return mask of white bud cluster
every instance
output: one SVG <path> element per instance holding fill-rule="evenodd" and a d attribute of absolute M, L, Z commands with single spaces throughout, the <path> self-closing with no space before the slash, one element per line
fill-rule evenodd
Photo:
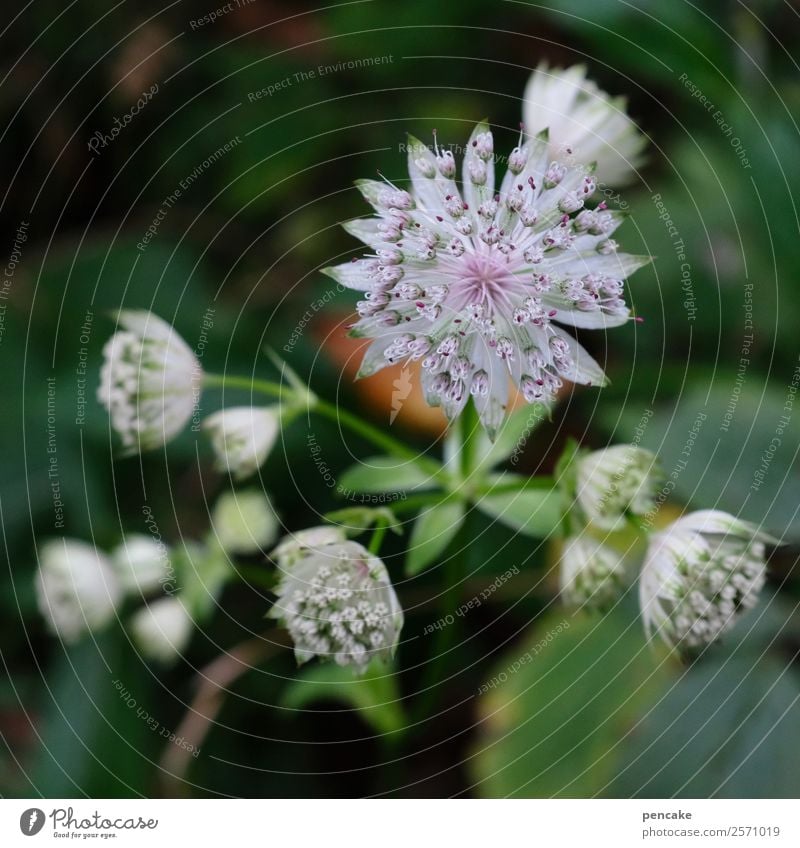
<path fill-rule="evenodd" d="M 563 600 L 571 605 L 601 609 L 605 609 L 612 605 L 620 596 L 624 588 L 624 564 L 622 558 L 614 550 L 584 534 L 567 539 L 561 560 L 560 585 Z"/>
<path fill-rule="evenodd" d="M 765 542 L 776 542 L 751 524 L 715 510 L 703 510 L 685 516 L 652 538 L 640 578 L 640 604 L 647 634 L 655 632 L 670 645 L 685 649 L 697 649 L 711 642 L 731 628 L 743 613 L 754 606 L 765 581 Z"/>
<path fill-rule="evenodd" d="M 626 515 L 644 515 L 653 508 L 661 476 L 655 455 L 649 451 L 632 445 L 617 445 L 588 454 L 577 461 L 576 480 L 578 504 L 588 519 L 600 528 L 608 530 L 619 529 Z"/>
<path fill-rule="evenodd" d="M 176 436 L 190 419 L 200 392 L 202 373 L 198 360 L 188 346 L 168 324 L 149 312 L 124 310 L 118 312 L 118 321 L 122 328 L 111 337 L 105 346 L 98 399 L 108 410 L 113 428 L 119 433 L 125 448 L 141 451 L 158 447 Z"/>
<path fill-rule="evenodd" d="M 346 541 L 310 548 L 284 572 L 277 590 L 278 599 L 269 614 L 284 624 L 293 639 L 297 661 L 303 663 L 316 656 L 323 660 L 332 660 L 339 665 L 364 670 L 373 657 L 389 658 L 393 655 L 403 623 L 403 614 L 383 562 L 356 542 Z"/>

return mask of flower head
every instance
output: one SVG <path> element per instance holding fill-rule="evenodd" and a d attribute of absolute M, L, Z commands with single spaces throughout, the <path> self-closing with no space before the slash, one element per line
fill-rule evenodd
<path fill-rule="evenodd" d="M 584 535 L 580 535 L 567 539 L 561 559 L 560 584 L 562 597 L 567 603 L 579 606 L 586 606 L 602 609 L 611 605 L 621 594 L 624 587 L 624 561 L 614 550 Z"/>
<path fill-rule="evenodd" d="M 227 492 L 220 496 L 214 508 L 212 520 L 216 541 L 223 550 L 230 554 L 248 554 L 260 552 L 275 539 L 278 529 L 278 519 L 266 494 L 257 490 Z"/>
<path fill-rule="evenodd" d="M 35 581 L 38 604 L 52 631 L 68 642 L 75 642 L 86 631 L 99 630 L 111 620 L 122 597 L 122 589 L 116 576 L 107 559 L 92 546 L 81 541 L 69 539 L 48 540 L 39 550 L 39 567 Z"/>
<path fill-rule="evenodd" d="M 487 124 L 479 124 L 470 138 L 463 161 L 463 194 L 455 182 L 456 166 L 452 152 L 435 146 L 434 152 L 414 138 L 408 138 L 410 191 L 367 179 L 358 186 L 377 213 L 376 217 L 351 221 L 344 227 L 374 250 L 372 255 L 325 270 L 343 285 L 365 292 L 352 334 L 373 339 L 358 374 L 365 377 L 396 361 L 421 360 L 423 388 L 428 404 L 442 407 L 452 421 L 471 397 L 490 436 L 501 423 L 509 400 L 509 381 L 513 381 L 529 403 L 549 399 L 565 379 L 586 384 L 604 384 L 603 370 L 561 325 L 585 328 L 608 328 L 625 323 L 630 316 L 623 297 L 623 280 L 650 258 L 618 254 L 610 237 L 623 218 L 599 205 L 593 209 L 585 208 L 597 185 L 588 169 L 551 162 L 544 138 L 532 139 L 511 151 L 507 173 L 499 188 L 495 188 L 493 140 Z"/>
<path fill-rule="evenodd" d="M 202 372 L 198 361 L 189 347 L 170 325 L 148 311 L 123 310 L 118 313 L 118 321 L 123 329 L 117 331 L 105 345 L 98 399 L 110 413 L 112 426 L 120 434 L 124 447 L 132 450 L 148 450 L 166 443 L 180 432 L 189 420 L 199 397 Z"/>
<path fill-rule="evenodd" d="M 640 577 L 640 605 L 647 635 L 656 631 L 668 644 L 686 649 L 698 649 L 732 627 L 744 611 L 754 606 L 765 581 L 766 568 L 764 543 L 776 541 L 753 525 L 716 510 L 703 510 L 686 515 L 652 538 Z"/>
<path fill-rule="evenodd" d="M 346 540 L 346 534 L 342 528 L 332 525 L 322 525 L 315 527 L 309 528 L 290 534 L 283 538 L 270 555 L 275 561 L 281 570 L 287 569 L 303 558 L 315 552 L 322 547 Z"/>
<path fill-rule="evenodd" d="M 140 534 L 131 534 L 126 536 L 111 554 L 111 564 L 119 579 L 123 589 L 141 594 L 154 590 L 168 578 L 170 571 L 169 552 L 165 545 L 150 537 Z"/>
<path fill-rule="evenodd" d="M 586 78 L 586 67 L 577 65 L 567 69 L 550 69 L 543 63 L 530 77 L 524 96 L 523 121 L 526 132 L 532 136 L 547 128 L 549 132 L 550 156 L 557 161 L 567 161 L 588 164 L 595 162 L 602 177 L 612 185 L 619 185 L 629 182 L 635 170 L 641 163 L 641 154 L 647 142 L 626 113 L 627 104 L 625 98 L 611 98 L 594 83 Z"/>
<path fill-rule="evenodd" d="M 403 623 L 403 614 L 383 562 L 355 541 L 345 541 L 311 549 L 284 572 L 277 590 L 278 598 L 269 615 L 281 621 L 288 630 L 294 642 L 297 661 L 303 663 L 316 656 L 343 666 L 351 665 L 362 671 L 373 657 L 390 657 L 394 652 Z"/>
<path fill-rule="evenodd" d="M 140 649 L 146 657 L 163 662 L 169 662 L 181 654 L 188 644 L 194 625 L 191 617 L 181 601 L 174 597 L 163 597 L 139 609 L 133 616 L 130 623 L 131 632 Z"/>
<path fill-rule="evenodd" d="M 208 417 L 203 423 L 203 427 L 209 432 L 219 469 L 230 473 L 239 480 L 255 472 L 265 461 L 277 438 L 280 428 L 280 415 L 277 407 L 234 407 L 221 410 Z"/>
<path fill-rule="evenodd" d="M 617 529 L 627 514 L 644 515 L 654 507 L 654 499 L 661 480 L 661 475 L 656 456 L 649 451 L 632 445 L 618 445 L 587 454 L 577 461 L 576 482 L 578 503 L 588 519 L 601 528 L 607 530 Z"/>

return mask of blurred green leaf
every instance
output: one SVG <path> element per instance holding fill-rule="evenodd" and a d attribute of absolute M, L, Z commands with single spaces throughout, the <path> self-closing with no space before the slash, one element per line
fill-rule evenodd
<path fill-rule="evenodd" d="M 625 745 L 617 773 L 604 794 L 619 797 L 719 797 L 796 798 L 800 793 L 800 743 L 796 731 L 800 717 L 800 674 L 788 654 L 774 652 L 775 637 L 792 617 L 788 609 L 774 600 L 763 604 L 742 620 L 723 645 L 716 645 L 691 667 L 640 720 Z M 794 620 L 788 629 L 796 635 L 798 622 Z"/>
<path fill-rule="evenodd" d="M 671 408 L 662 406 L 647 420 L 640 444 L 657 452 L 668 480 L 674 482 L 674 496 L 699 507 L 722 509 L 766 526 L 781 535 L 784 531 L 794 538 L 800 534 L 800 465 L 796 462 L 800 449 L 800 431 L 790 419 L 795 395 L 790 393 L 791 370 L 784 369 L 786 384 L 754 385 L 747 370 L 739 380 L 737 372 L 719 371 L 711 388 L 688 390 Z M 605 419 L 614 429 L 615 440 L 630 439 L 641 420 L 640 409 L 608 410 Z"/>
<path fill-rule="evenodd" d="M 600 793 L 616 772 L 616 763 L 639 714 L 658 701 L 665 689 L 666 671 L 647 647 L 638 623 L 614 612 L 600 618 L 568 617 L 558 611 L 540 620 L 520 646 L 506 653 L 482 688 L 490 690 L 478 702 L 481 724 L 472 765 L 478 793 L 486 797 L 589 797 Z"/>
<path fill-rule="evenodd" d="M 331 700 L 341 702 L 358 711 L 363 720 L 379 734 L 392 733 L 401 730 L 405 721 L 400 704 L 400 696 L 395 675 L 383 664 L 374 660 L 363 676 L 357 676 L 352 669 L 338 666 L 332 663 L 320 664 L 308 667 L 299 677 L 290 683 L 285 693 L 282 704 L 287 709 L 304 709 L 314 702 Z"/>
<path fill-rule="evenodd" d="M 465 514 L 465 504 L 461 500 L 450 499 L 422 511 L 416 519 L 409 541 L 405 570 L 408 577 L 418 573 L 435 561 L 445 550 L 457 533 L 463 522 Z"/>
<path fill-rule="evenodd" d="M 379 456 L 366 459 L 362 462 L 352 466 L 340 476 L 340 487 L 357 492 L 374 493 L 428 489 L 436 485 L 432 478 L 413 463 L 388 456 Z"/>
<path fill-rule="evenodd" d="M 113 628 L 91 637 L 87 636 L 78 644 L 65 650 L 48 676 L 49 704 L 40 730 L 42 745 L 33 769 L 32 783 L 43 797 L 72 797 L 84 794 L 89 797 L 136 797 L 150 793 L 151 765 L 147 758 L 156 754 L 158 737 L 137 712 L 149 709 L 151 684 L 121 630 Z M 119 681 L 127 696 L 123 699 L 114 681 Z"/>
<path fill-rule="evenodd" d="M 515 492 L 483 495 L 475 504 L 479 509 L 504 524 L 523 534 L 543 539 L 556 530 L 561 519 L 561 495 L 556 489 L 526 489 Z M 506 473 L 490 477 L 490 483 L 505 486 L 517 482 L 522 486 L 527 478 Z"/>
<path fill-rule="evenodd" d="M 551 413 L 546 405 L 539 403 L 525 406 L 515 411 L 505 419 L 493 443 L 489 439 L 486 433 L 482 428 L 477 454 L 482 457 L 480 462 L 477 466 L 479 470 L 488 470 L 504 461 L 517 452 L 521 452 L 530 436 L 542 421 L 546 421 Z"/>

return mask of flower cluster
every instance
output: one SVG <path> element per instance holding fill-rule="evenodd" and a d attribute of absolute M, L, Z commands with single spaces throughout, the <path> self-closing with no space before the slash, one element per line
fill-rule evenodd
<path fill-rule="evenodd" d="M 765 542 L 777 542 L 754 526 L 717 510 L 704 510 L 686 515 L 651 537 L 639 577 L 640 608 L 647 634 L 658 633 L 665 642 L 684 651 L 697 649 L 713 641 L 732 626 L 741 614 L 755 604 L 765 580 Z M 574 473 L 578 511 L 590 524 L 565 544 L 561 565 L 561 594 L 566 603 L 604 609 L 622 595 L 629 583 L 625 561 L 629 557 L 615 550 L 614 533 L 625 526 L 625 517 L 649 513 L 661 476 L 653 454 L 631 446 L 617 446 L 577 458 Z M 607 534 L 603 542 L 589 534 L 591 529 Z M 623 540 L 629 549 L 631 540 Z"/>
<path fill-rule="evenodd" d="M 753 525 L 716 510 L 702 510 L 682 517 L 652 539 L 640 577 L 640 603 L 647 633 L 656 633 L 669 644 L 686 649 L 697 649 L 710 642 L 732 627 L 744 611 L 753 607 L 765 580 L 765 543 L 777 541 Z"/>
<path fill-rule="evenodd" d="M 362 293 L 352 334 L 371 340 L 358 376 L 368 376 L 389 365 L 419 360 L 424 398 L 454 421 L 471 399 L 490 440 L 494 440 L 516 392 L 529 403 L 549 403 L 566 382 L 603 386 L 604 371 L 567 329 L 610 329 L 632 320 L 625 293 L 627 278 L 651 258 L 623 253 L 614 237 L 624 217 L 603 203 L 601 177 L 614 185 L 626 182 L 640 163 L 645 140 L 627 115 L 623 98 L 612 99 L 587 78 L 583 66 L 554 71 L 542 64 L 532 76 L 525 91 L 523 127 L 502 180 L 496 185 L 494 139 L 487 123 L 478 123 L 467 143 L 460 174 L 451 149 L 408 137 L 408 186 L 363 179 L 357 186 L 376 214 L 345 223 L 345 229 L 370 248 L 369 254 L 324 271 L 343 285 Z M 325 525 L 290 534 L 271 552 L 280 574 L 271 615 L 289 630 L 299 664 L 316 657 L 363 671 L 373 657 L 392 657 L 403 625 L 403 613 L 383 562 L 338 527 Z M 765 543 L 775 541 L 752 525 L 708 509 L 685 516 L 651 537 L 638 584 L 646 633 L 658 633 L 669 645 L 695 651 L 726 631 L 755 602 L 765 580 Z M 591 452 L 569 449 L 557 475 L 565 508 L 560 594 L 570 604 L 601 608 L 610 607 L 628 586 L 631 542 L 620 540 L 634 518 L 651 512 L 662 478 L 655 455 L 632 444 Z M 196 410 L 202 385 L 225 386 L 225 378 L 204 374 L 195 354 L 167 323 L 145 311 L 118 312 L 119 329 L 105 347 L 99 395 L 126 450 L 151 450 L 177 435 Z M 188 643 L 196 617 L 209 613 L 230 571 L 230 556 L 261 554 L 275 539 L 279 521 L 266 494 L 253 490 L 223 494 L 216 503 L 206 542 L 185 544 L 183 556 L 188 580 L 179 597 L 150 598 L 131 618 L 131 632 L 146 655 L 168 661 Z M 111 621 L 126 594 L 149 595 L 163 578 L 164 554 L 150 538 L 130 536 L 110 557 L 70 539 L 46 544 L 41 551 L 37 590 L 40 605 L 54 631 L 70 641 Z M 218 468 L 239 480 L 255 473 L 265 461 L 287 421 L 301 409 L 324 408 L 294 373 L 273 356 L 290 388 L 262 382 L 260 388 L 282 402 L 273 406 L 224 408 L 204 420 Z"/>
<path fill-rule="evenodd" d="M 484 427 L 492 435 L 501 423 L 509 401 L 510 380 L 529 403 L 550 399 L 565 380 L 592 385 L 605 384 L 603 370 L 563 327 L 606 329 L 624 324 L 631 317 L 624 299 L 624 280 L 650 258 L 620 253 L 612 236 L 623 218 L 600 203 L 589 207 L 598 184 L 591 168 L 551 161 L 546 134 L 519 144 L 508 157 L 508 172 L 499 187 L 495 188 L 493 136 L 486 124 L 479 124 L 470 137 L 464 158 L 462 189 L 456 182 L 456 163 L 451 152 L 434 144 L 433 151 L 413 137 L 408 139 L 410 190 L 371 180 L 359 181 L 359 188 L 376 213 L 374 218 L 350 221 L 345 228 L 375 251 L 372 255 L 325 270 L 344 286 L 364 292 L 352 334 L 373 339 L 359 373 L 365 377 L 390 364 L 408 360 L 421 360 L 423 387 L 428 404 L 441 406 L 452 421 L 472 396 Z"/>
<path fill-rule="evenodd" d="M 281 621 L 288 630 L 294 642 L 295 656 L 300 664 L 316 656 L 324 660 L 332 660 L 342 666 L 351 665 L 362 671 L 373 657 L 389 658 L 393 655 L 403 623 L 403 614 L 383 562 L 355 541 L 343 541 L 304 547 L 289 554 L 293 561 L 284 572 L 277 590 L 278 598 L 269 615 Z M 278 556 L 287 556 L 287 548 L 278 549 Z M 289 545 L 298 545 L 295 539 L 289 541 Z"/>
<path fill-rule="evenodd" d="M 162 661 L 173 660 L 188 644 L 196 620 L 206 614 L 231 571 L 229 557 L 233 554 L 258 552 L 273 542 L 277 534 L 278 520 L 267 497 L 260 492 L 225 493 L 215 505 L 212 528 L 204 544 L 190 542 L 171 548 L 151 537 L 136 533 L 128 535 L 108 555 L 87 543 L 73 539 L 52 539 L 41 546 L 35 582 L 38 604 L 52 631 L 68 642 L 76 642 L 84 633 L 99 631 L 109 624 L 127 599 L 146 602 L 130 618 L 130 631 L 145 656 Z"/>

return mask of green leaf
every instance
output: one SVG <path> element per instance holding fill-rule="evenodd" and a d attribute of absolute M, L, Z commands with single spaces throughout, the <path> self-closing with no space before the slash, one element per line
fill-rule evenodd
<path fill-rule="evenodd" d="M 416 520 L 411 534 L 406 562 L 406 574 L 410 576 L 417 574 L 429 565 L 442 554 L 457 533 L 463 522 L 465 514 L 465 505 L 462 501 L 451 499 L 431 507 L 421 512 Z"/>
<path fill-rule="evenodd" d="M 788 370 L 786 386 L 763 384 L 744 371 L 715 372 L 712 385 L 683 392 L 673 405 L 657 408 L 643 417 L 640 410 L 625 410 L 618 416 L 605 416 L 610 430 L 613 426 L 615 440 L 623 441 L 641 436 L 639 444 L 657 452 L 663 469 L 674 481 L 674 500 L 688 502 L 699 508 L 710 504 L 791 538 L 800 538 L 800 464 L 796 461 L 800 447 L 800 430 L 794 420 L 789 421 L 798 381 Z"/>
<path fill-rule="evenodd" d="M 617 772 L 617 758 L 629 739 L 638 717 L 660 699 L 668 683 L 664 664 L 646 648 L 639 623 L 618 612 L 600 618 L 573 616 L 558 612 L 539 620 L 522 645 L 510 650 L 479 687 L 480 736 L 471 762 L 478 792 L 485 797 L 590 797 L 602 791 Z"/>
<path fill-rule="evenodd" d="M 427 489 L 436 485 L 431 477 L 412 462 L 402 460 L 389 456 L 370 457 L 360 463 L 349 468 L 340 477 L 340 489 L 347 489 L 357 492 L 375 493 Z"/>
<path fill-rule="evenodd" d="M 520 408 L 507 417 L 499 429 L 493 444 L 484 430 L 481 431 L 481 440 L 478 447 L 479 454 L 482 458 L 476 467 L 480 470 L 488 470 L 511 457 L 513 464 L 516 460 L 516 456 L 523 451 L 529 437 L 542 422 L 549 419 L 550 413 L 549 407 L 538 403 Z"/>
<path fill-rule="evenodd" d="M 798 621 L 792 619 L 792 610 L 773 598 L 745 616 L 722 644 L 717 644 L 689 668 L 652 710 L 644 714 L 629 742 L 622 749 L 620 767 L 606 794 L 618 797 L 775 797 L 796 798 L 800 793 L 800 740 L 797 729 L 800 718 L 800 676 L 789 659 L 796 649 L 794 644 Z M 787 639 L 784 653 L 776 636 L 784 629 Z"/>
<path fill-rule="evenodd" d="M 402 534 L 398 520 L 390 508 L 385 506 L 379 507 L 353 506 L 327 513 L 322 517 L 325 521 L 340 527 L 349 535 L 358 535 L 380 522 L 384 526 L 390 529 L 396 534 Z"/>
<path fill-rule="evenodd" d="M 358 711 L 363 720 L 381 734 L 399 732 L 405 724 L 396 677 L 387 666 L 375 660 L 363 676 L 356 676 L 352 670 L 329 663 L 310 666 L 287 687 L 282 703 L 286 709 L 304 709 L 310 704 L 322 700 L 332 700 L 341 702 Z"/>
<path fill-rule="evenodd" d="M 38 731 L 41 741 L 32 769 L 32 784 L 43 797 L 140 797 L 150 786 L 152 762 L 162 742 L 143 718 L 145 712 L 164 726 L 164 711 L 169 709 L 169 703 L 153 703 L 152 672 L 146 673 L 122 631 L 116 626 L 86 637 L 74 646 L 55 646 L 57 660 L 48 672 L 48 693 Z"/>
<path fill-rule="evenodd" d="M 531 488 L 509 493 L 484 495 L 476 502 L 476 506 L 483 512 L 521 533 L 539 538 L 545 538 L 556 530 L 561 518 L 561 496 L 558 490 L 553 488 L 541 489 Z M 506 474 L 492 476 L 489 482 L 504 486 L 518 481 L 521 487 L 528 479 L 519 475 Z"/>

